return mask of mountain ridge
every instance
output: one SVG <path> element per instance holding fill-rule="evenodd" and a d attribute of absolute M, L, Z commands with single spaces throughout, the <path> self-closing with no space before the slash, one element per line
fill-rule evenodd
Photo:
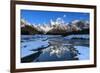
<path fill-rule="evenodd" d="M 38 25 L 33 24 L 35 25 L 33 25 L 29 23 L 22 19 L 21 20 L 21 33 L 22 35 L 27 34 L 25 35 L 29 34 L 28 35 L 32 34 L 30 35 L 34 34 L 32 35 L 37 34 L 48 34 L 59 35 L 57 34 L 61 35 L 74 34 L 79 34 L 77 33 L 82 34 L 82 33 L 85 34 L 85 33 L 88 34 L 89 32 L 89 22 L 88 21 L 78 20 L 74 20 L 70 23 L 66 23 L 68 24 L 64 23 L 64 21 L 59 19 L 60 20 L 55 21 L 55 22 L 51 20 L 50 24 Z"/>

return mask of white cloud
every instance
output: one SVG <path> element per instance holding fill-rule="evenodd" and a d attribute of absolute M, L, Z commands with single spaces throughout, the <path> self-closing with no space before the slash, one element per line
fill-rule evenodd
<path fill-rule="evenodd" d="M 59 16 L 56 20 L 56 24 L 63 24 L 64 22 L 65 21 L 61 18 Z"/>
<path fill-rule="evenodd" d="M 51 25 L 55 25 L 55 22 L 51 19 L 50 21 Z"/>
<path fill-rule="evenodd" d="M 64 19 L 66 16 L 67 15 L 63 15 Z"/>

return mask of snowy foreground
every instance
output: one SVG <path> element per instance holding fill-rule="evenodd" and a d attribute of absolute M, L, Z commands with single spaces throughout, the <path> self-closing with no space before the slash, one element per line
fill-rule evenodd
<path fill-rule="evenodd" d="M 89 45 L 89 35 L 72 35 L 64 37 L 63 37 L 59 35 L 22 35 L 21 40 L 21 58 L 22 62 L 37 62 L 52 61 L 62 61 L 66 60 L 64 61 L 71 60 L 85 60 L 89 59 L 89 50 L 90 52 Z M 78 39 L 73 39 L 73 38 L 77 38 Z M 27 60 L 28 59 L 30 60 Z"/>

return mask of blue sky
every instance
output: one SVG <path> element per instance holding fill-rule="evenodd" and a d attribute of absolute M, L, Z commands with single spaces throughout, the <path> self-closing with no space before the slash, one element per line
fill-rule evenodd
<path fill-rule="evenodd" d="M 82 13 L 78 12 L 60 12 L 56 11 L 58 12 L 54 11 L 43 11 L 29 10 L 21 10 L 21 18 L 32 24 L 41 24 L 41 25 L 45 23 L 47 24 L 51 22 L 50 21 L 51 19 L 55 21 L 57 18 L 61 18 L 66 22 L 64 23 L 68 23 L 74 20 L 84 20 L 89 21 L 90 15 L 89 13 L 84 13 L 80 12 Z"/>

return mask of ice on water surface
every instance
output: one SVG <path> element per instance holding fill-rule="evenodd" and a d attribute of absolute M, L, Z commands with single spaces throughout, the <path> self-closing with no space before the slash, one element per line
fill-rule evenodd
<path fill-rule="evenodd" d="M 86 40 L 83 39 L 80 39 L 77 41 L 77 39 L 71 39 L 72 37 L 74 37 L 74 35 L 71 35 L 71 36 L 66 36 L 66 37 L 60 36 L 60 35 L 56 36 L 55 35 L 31 35 L 31 36 L 28 36 L 28 35 L 22 35 L 22 37 L 21 37 L 21 58 L 25 58 L 27 57 L 30 56 L 31 58 L 33 57 L 34 58 L 33 60 L 29 60 L 34 62 L 44 62 L 44 61 L 62 61 L 63 60 L 64 61 L 64 60 L 86 60 L 89 59 L 89 39 L 88 39 L 88 35 L 80 35 L 80 36 L 78 36 L 80 38 L 81 37 L 81 38 L 84 38 L 85 36 Z M 34 58 L 35 54 L 38 55 L 37 57 Z M 31 57 L 31 55 L 34 55 Z M 77 36 L 75 36 L 76 38 Z M 68 38 L 66 39 L 66 38 Z M 87 38 L 86 37 L 87 37 Z"/>

